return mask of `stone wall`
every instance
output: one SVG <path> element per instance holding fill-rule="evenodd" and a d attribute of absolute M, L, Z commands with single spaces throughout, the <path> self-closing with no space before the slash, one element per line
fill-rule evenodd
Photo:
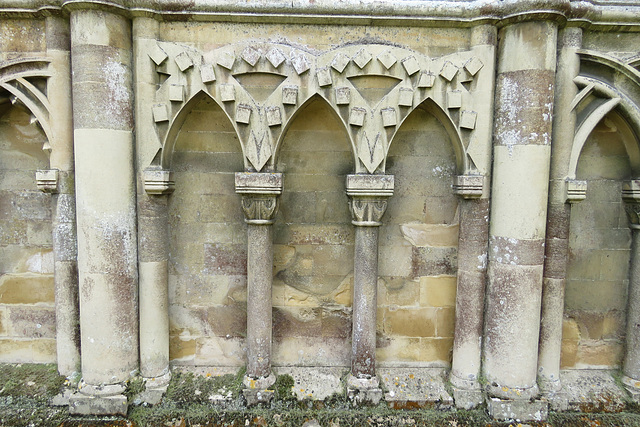
<path fill-rule="evenodd" d="M 275 380 L 271 368 L 350 369 L 347 386 L 354 402 L 376 402 L 383 396 L 376 369 L 433 369 L 450 380 L 456 406 L 467 409 L 486 401 L 491 415 L 506 419 L 509 410 L 544 414 L 548 405 L 566 409 L 561 370 L 620 369 L 629 395 L 640 400 L 640 260 L 640 24 L 640 3 L 552 0 L 530 4 L 524 1 L 377 2 L 366 8 L 358 1 L 275 3 L 265 0 L 246 3 L 194 1 L 186 5 L 155 2 L 36 0 L 6 0 L 0 8 L 0 362 L 58 362 L 59 372 L 69 376 L 80 370 L 85 382 L 70 402 L 74 412 L 122 412 L 124 384 L 137 369 L 160 394 L 174 369 L 247 368 L 243 383 L 248 401 L 260 400 Z"/>

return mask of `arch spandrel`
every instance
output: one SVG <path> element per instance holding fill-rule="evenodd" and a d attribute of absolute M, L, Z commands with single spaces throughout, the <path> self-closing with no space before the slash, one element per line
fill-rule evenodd
<path fill-rule="evenodd" d="M 478 102 L 474 102 L 475 94 L 487 88 L 480 88 L 478 76 L 491 72 L 492 58 L 480 58 L 476 51 L 460 52 L 437 58 L 431 58 L 405 48 L 383 44 L 357 44 L 344 46 L 318 54 L 282 44 L 254 41 L 247 41 L 204 52 L 173 43 L 157 42 L 147 48 L 149 58 L 156 66 L 158 88 L 152 114 L 156 126 L 157 148 L 162 150 L 160 167 L 167 168 L 170 163 L 171 152 L 181 117 L 191 104 L 190 100 L 202 91 L 218 103 L 231 121 L 242 145 L 246 170 L 263 171 L 275 170 L 276 153 L 289 123 L 300 109 L 311 97 L 318 95 L 328 103 L 340 118 L 348 133 L 356 162 L 355 173 L 384 173 L 389 146 L 400 125 L 412 111 L 426 101 L 453 137 L 460 174 L 477 172 L 473 157 L 479 157 L 482 163 L 491 144 L 473 139 L 475 127 L 490 125 L 477 123 L 487 117 L 478 113 Z M 262 99 L 252 95 L 252 89 L 245 81 L 260 75 L 279 77 L 271 80 L 271 87 L 260 88 Z M 392 80 L 392 84 L 376 93 L 356 81 L 362 77 Z"/>

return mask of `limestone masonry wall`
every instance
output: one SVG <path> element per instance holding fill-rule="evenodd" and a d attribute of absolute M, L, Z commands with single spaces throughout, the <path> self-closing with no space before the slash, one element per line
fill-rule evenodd
<path fill-rule="evenodd" d="M 543 419 L 548 409 L 571 409 L 572 399 L 563 383 L 592 370 L 620 371 L 629 398 L 640 399 L 640 81 L 640 2 L 491 0 L 391 2 L 235 2 L 199 0 L 189 2 L 33 0 L 5 0 L 0 7 L 0 363 L 55 362 L 61 374 L 83 378 L 69 402 L 71 412 L 101 414 L 126 412 L 125 382 L 135 374 L 146 378 L 149 395 L 161 396 L 174 369 L 229 372 L 244 368 L 244 396 L 250 404 L 268 401 L 276 373 L 298 368 L 346 374 L 347 395 L 357 404 L 394 398 L 381 384 L 381 372 L 423 372 L 449 385 L 429 398 L 468 409 L 485 403 L 490 414 L 499 419 Z"/>

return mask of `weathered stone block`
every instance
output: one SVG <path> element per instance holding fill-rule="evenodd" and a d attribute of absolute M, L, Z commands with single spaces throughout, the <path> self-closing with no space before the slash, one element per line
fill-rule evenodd
<path fill-rule="evenodd" d="M 247 317 L 246 306 L 243 304 L 228 305 L 209 307 L 207 311 L 207 318 L 210 329 L 213 335 L 227 338 L 234 337 L 241 337 L 246 335 L 246 325 Z"/>
<path fill-rule="evenodd" d="M 245 339 L 234 337 L 228 338 L 224 337 L 214 338 L 203 337 L 197 339 L 196 355 L 194 361 L 195 365 L 216 366 L 233 366 L 238 367 L 246 364 L 246 358 Z"/>
<path fill-rule="evenodd" d="M 237 244 L 218 244 L 220 243 L 210 244 L 204 244 L 204 260 L 205 274 L 226 275 L 245 275 L 247 266 L 247 258 L 245 245 Z"/>
<path fill-rule="evenodd" d="M 422 309 L 404 308 L 400 308 L 395 310 L 389 309 L 385 309 L 384 314 L 384 322 L 385 332 L 392 335 L 398 335 L 412 337 L 432 337 L 436 336 L 436 310 L 427 308 Z"/>
<path fill-rule="evenodd" d="M 39 276 L 26 275 L 5 275 L 0 278 L 0 303 L 7 304 L 15 304 L 54 303 L 54 285 L 52 276 Z"/>
<path fill-rule="evenodd" d="M 437 309 L 437 324 L 436 332 L 438 337 L 454 337 L 455 315 L 455 309 L 452 307 L 443 307 Z"/>
<path fill-rule="evenodd" d="M 545 421 L 548 415 L 548 402 L 539 400 L 530 401 L 526 400 L 502 400 L 494 398 L 487 398 L 487 409 L 490 416 L 500 421 L 514 421 L 518 422 L 535 421 Z"/>
<path fill-rule="evenodd" d="M 51 308 L 39 307 L 18 306 L 9 308 L 8 315 L 9 325 L 13 336 L 32 338 L 48 338 L 55 339 L 55 310 Z"/>
<path fill-rule="evenodd" d="M 317 337 L 322 335 L 322 310 L 319 308 L 293 307 L 274 307 L 273 312 L 273 332 L 274 336 L 282 337 L 283 336 Z"/>
<path fill-rule="evenodd" d="M 403 277 L 380 277 L 378 283 L 378 305 L 418 306 L 420 290 L 419 283 L 415 280 L 408 280 Z"/>
<path fill-rule="evenodd" d="M 457 268 L 457 248 L 442 248 L 420 247 L 412 247 L 412 257 L 411 262 L 412 268 L 411 277 L 442 275 L 454 275 Z"/>
<path fill-rule="evenodd" d="M 184 360 L 191 359 L 195 356 L 196 350 L 196 339 L 184 339 L 179 336 L 170 336 L 169 345 L 169 356 L 170 360 Z"/>
<path fill-rule="evenodd" d="M 443 275 L 441 276 L 430 276 L 420 277 L 420 305 L 434 307 L 450 307 L 455 306 L 456 289 L 457 281 L 456 276 Z"/>
<path fill-rule="evenodd" d="M 76 393 L 70 396 L 69 409 L 70 414 L 75 415 L 121 415 L 126 416 L 128 408 L 127 397 L 123 395 L 93 397 L 95 396 L 87 396 L 80 393 Z"/>

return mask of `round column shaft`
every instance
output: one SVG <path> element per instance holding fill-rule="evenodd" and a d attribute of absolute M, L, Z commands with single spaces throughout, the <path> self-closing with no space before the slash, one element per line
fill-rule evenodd
<path fill-rule="evenodd" d="M 490 396 L 504 399 L 527 400 L 538 396 L 538 387 L 536 382 L 545 234 L 550 156 L 551 128 L 556 56 L 556 25 L 550 22 L 525 22 L 510 25 L 501 29 L 500 37 L 494 130 L 494 148 L 487 298 L 485 317 L 484 372 L 488 383 L 487 390 Z"/>
<path fill-rule="evenodd" d="M 272 226 L 277 209 L 278 197 L 282 191 L 282 173 L 259 173 L 246 172 L 235 174 L 236 192 L 242 195 L 242 208 L 245 215 L 245 221 L 248 225 L 247 271 L 247 370 L 243 382 L 246 388 L 245 395 L 249 405 L 268 399 L 265 394 L 255 394 L 254 390 L 264 390 L 274 384 L 275 378 L 271 371 L 272 329 L 272 303 L 273 257 Z"/>
<path fill-rule="evenodd" d="M 73 108 L 77 214 L 82 376 L 88 387 L 80 391 L 92 394 L 91 387 L 124 383 L 138 368 L 138 291 L 136 217 L 133 154 L 133 98 L 131 64 L 131 34 L 129 21 L 123 17 L 99 10 L 71 11 L 71 29 Z M 116 394 L 122 389 L 115 387 L 112 394 Z"/>
<path fill-rule="evenodd" d="M 576 116 L 570 105 L 578 91 L 573 81 L 579 70 L 579 58 L 576 51 L 581 47 L 582 34 L 580 28 L 565 28 L 559 33 L 555 99 L 554 104 L 554 117 L 552 155 L 550 170 L 549 198 L 546 231 L 545 256 L 538 366 L 538 380 L 544 391 L 551 392 L 561 389 L 560 376 L 560 359 L 562 343 L 562 326 L 564 310 L 564 294 L 565 290 L 571 205 L 566 202 L 575 202 L 581 199 L 568 200 L 566 176 L 574 137 Z"/>
<path fill-rule="evenodd" d="M 375 226 L 357 226 L 355 232 L 355 254 L 354 277 L 353 304 L 352 350 L 351 373 L 354 377 L 361 379 L 367 379 L 375 377 L 376 327 L 378 266 L 378 236 L 379 228 Z"/>

